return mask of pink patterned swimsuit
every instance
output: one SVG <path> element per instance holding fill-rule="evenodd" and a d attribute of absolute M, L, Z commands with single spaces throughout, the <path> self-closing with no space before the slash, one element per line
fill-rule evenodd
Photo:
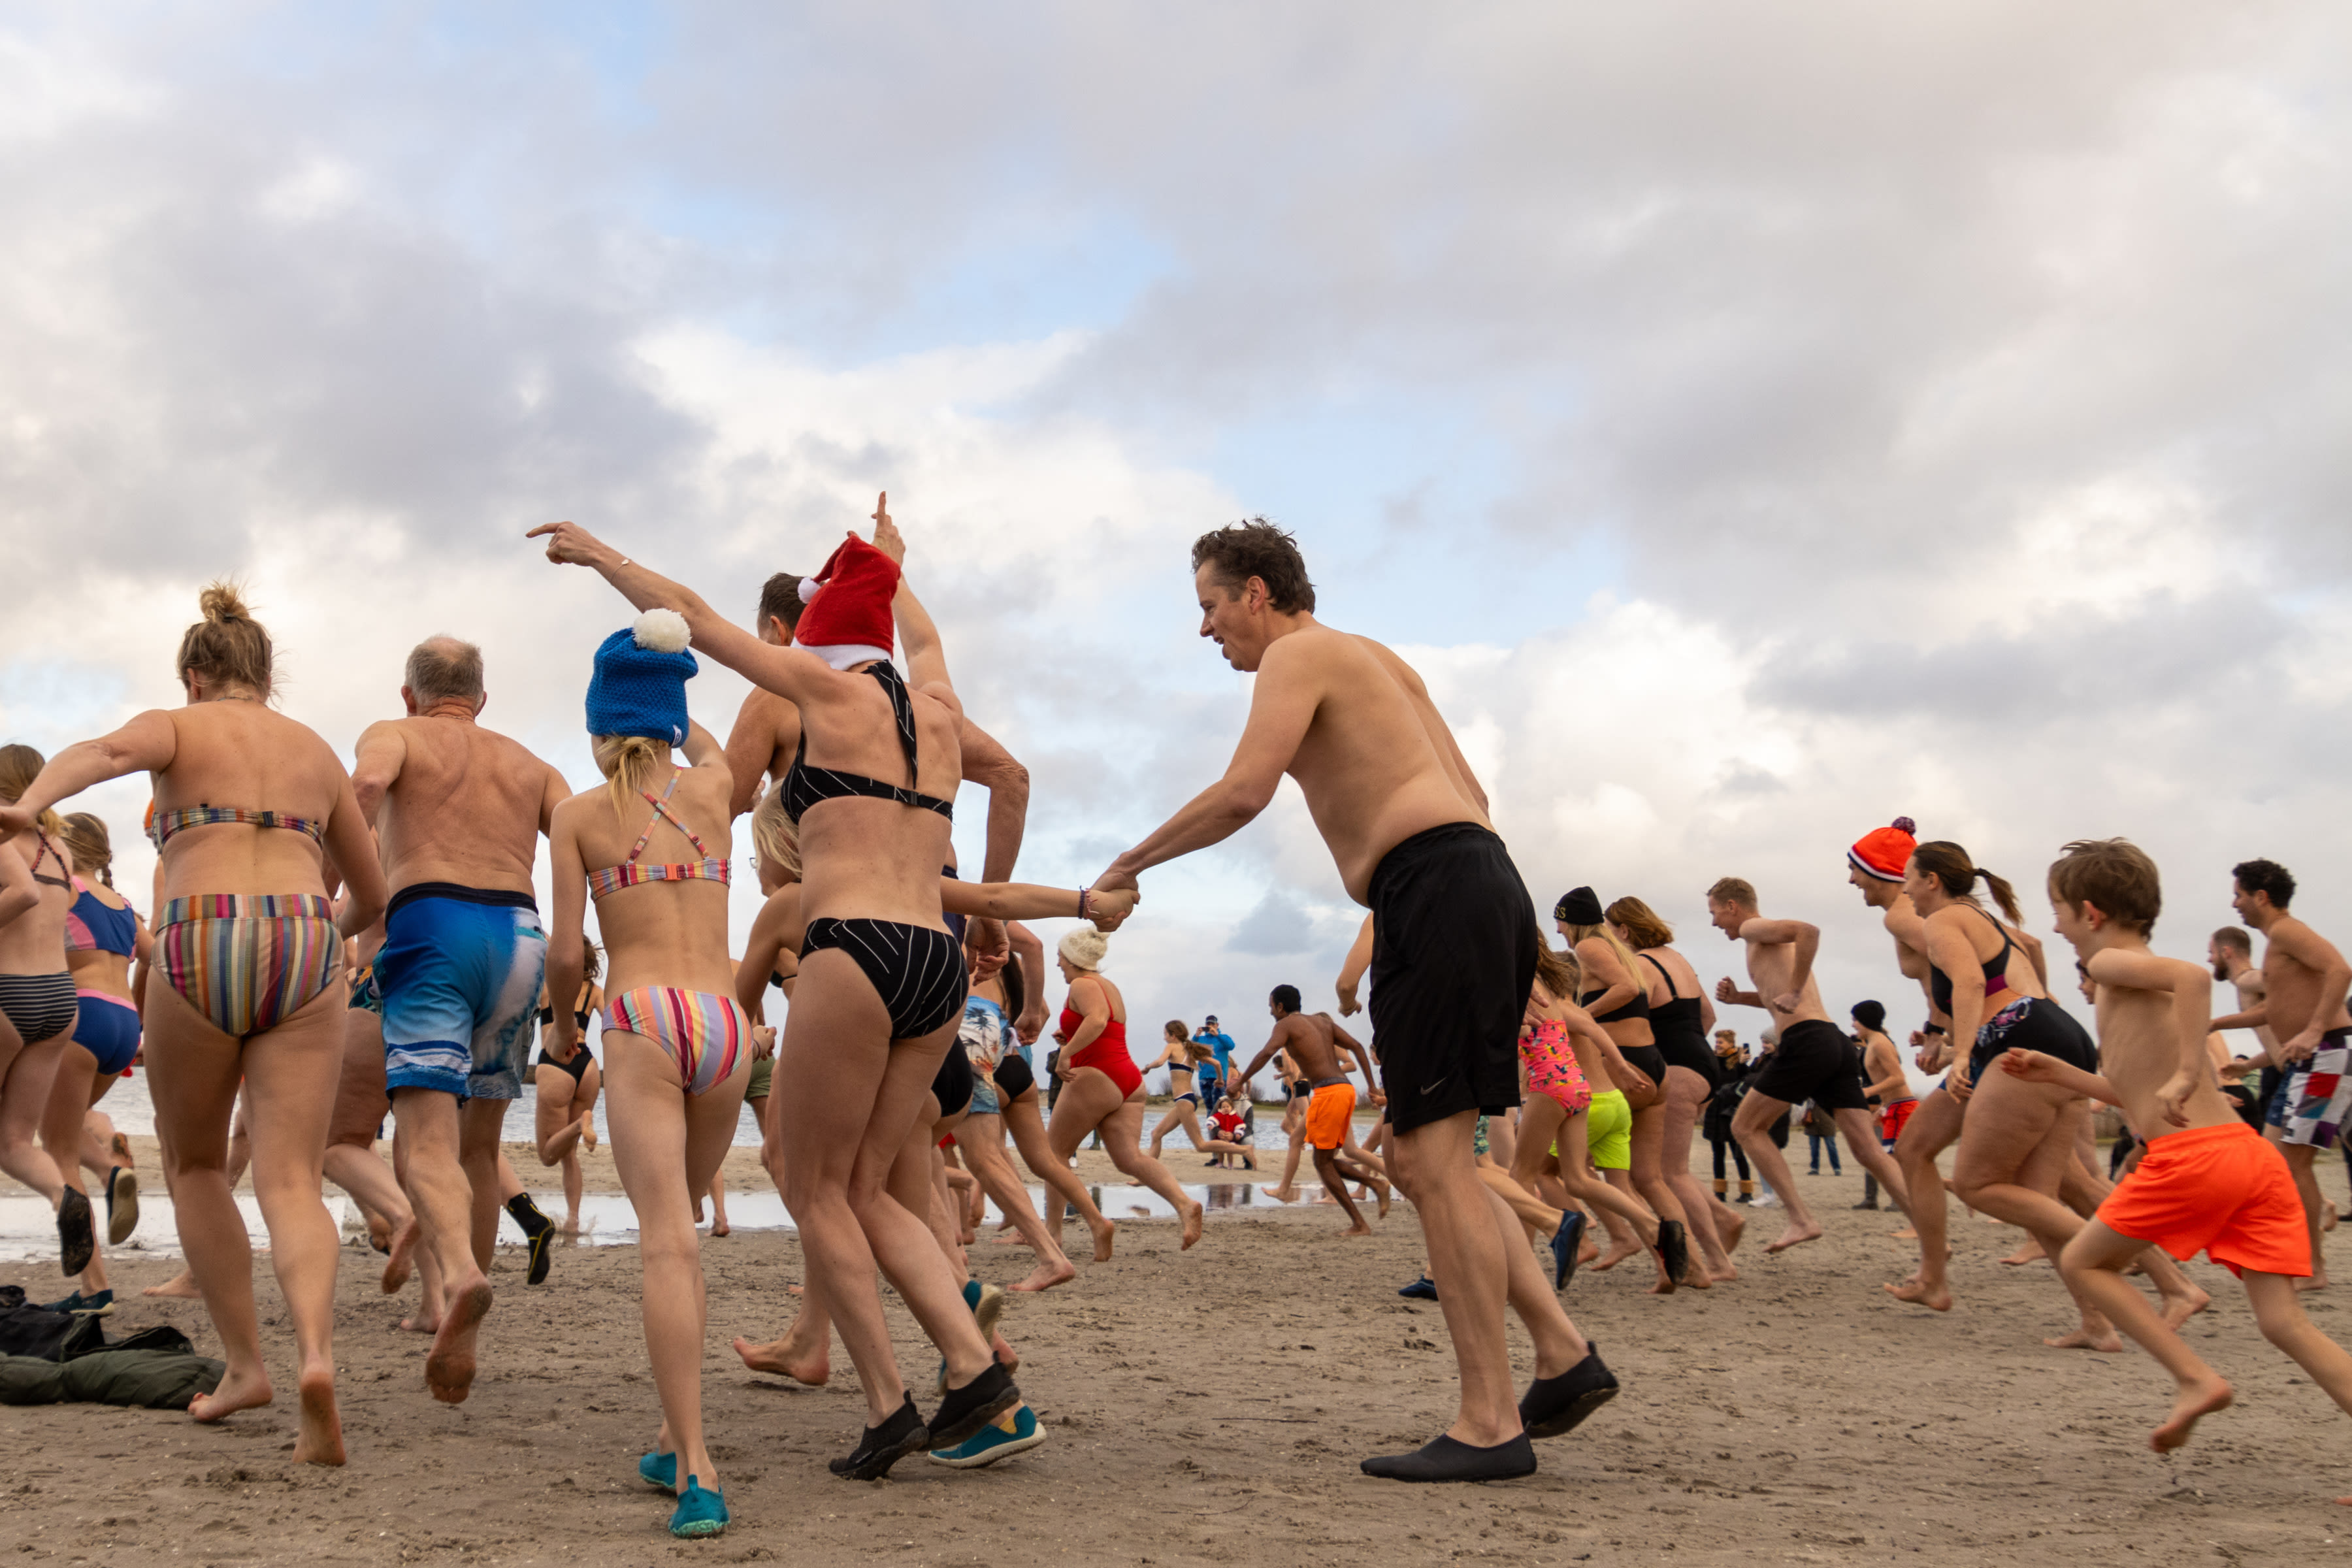
<path fill-rule="evenodd" d="M 1550 1098 L 1570 1115 L 1583 1110 L 1590 1105 L 1593 1093 L 1579 1065 L 1571 1046 L 1568 1023 L 1560 1020 L 1539 1020 L 1531 1029 L 1524 1028 L 1519 1037 L 1519 1047 L 1529 1090 Z"/>

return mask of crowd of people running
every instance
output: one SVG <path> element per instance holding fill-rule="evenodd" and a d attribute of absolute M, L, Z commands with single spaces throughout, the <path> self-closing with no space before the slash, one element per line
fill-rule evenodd
<path fill-rule="evenodd" d="M 1364 1459 L 1367 1474 L 1422 1481 L 1509 1479 L 1621 1391 L 1561 1302 L 1571 1278 L 1644 1253 L 1654 1294 L 1726 1287 L 1757 1205 L 1783 1211 L 1772 1255 L 1825 1234 L 1784 1153 L 1792 1126 L 1856 1164 L 1918 1239 L 1919 1267 L 1885 1288 L 1899 1303 L 1950 1310 L 1948 1183 L 1969 1208 L 2023 1228 L 2072 1300 L 2066 1349 L 2144 1344 L 2177 1381 L 2156 1447 L 2175 1447 L 2231 1392 L 2177 1332 L 2210 1301 L 2177 1263 L 2201 1249 L 2242 1276 L 2262 1331 L 2352 1412 L 2352 1360 L 2309 1322 L 2298 1295 L 2325 1285 L 2315 1164 L 2352 1106 L 2352 966 L 2290 912 L 2294 879 L 2267 859 L 2233 868 L 2237 925 L 2215 932 L 2204 966 L 2153 955 L 2157 868 L 2121 838 L 2065 845 L 2045 883 L 2095 1034 L 2054 997 L 2048 959 L 2009 883 L 1902 818 L 1850 847 L 1847 877 L 1883 922 L 1927 1020 L 1898 1047 L 1876 1000 L 1832 1019 L 1816 982 L 1817 927 L 1765 915 L 1748 881 L 1721 878 L 1705 901 L 1746 974 L 1708 986 L 1649 902 L 1572 889 L 1543 930 L 1469 766 L 1414 671 L 1383 645 L 1322 626 L 1296 542 L 1260 521 L 1204 534 L 1192 552 L 1202 635 L 1256 679 L 1245 731 L 1225 773 L 1083 889 L 1013 881 L 1027 807 L 1027 774 L 964 710 L 885 503 L 813 574 L 768 579 L 750 630 L 570 521 L 533 530 L 551 561 L 594 570 L 639 613 L 595 649 L 584 704 L 599 783 L 587 790 L 485 724 L 480 650 L 449 637 L 418 644 L 404 668 L 403 715 L 366 729 L 351 766 L 275 703 L 271 639 L 228 584 L 206 588 L 175 666 L 184 700 L 49 756 L 0 748 L 0 1166 L 52 1205 L 72 1312 L 111 1307 L 103 1252 L 137 1225 L 136 1162 L 99 1106 L 135 1058 L 149 1071 L 163 1169 L 189 1273 L 158 1291 L 201 1295 L 226 1367 L 197 1421 L 272 1402 L 236 1183 L 248 1166 L 296 1347 L 299 1460 L 344 1462 L 331 1346 L 339 1231 L 321 1198 L 331 1179 L 365 1216 L 392 1293 L 416 1278 L 429 1394 L 462 1403 L 475 1382 L 500 1213 L 523 1227 L 533 1284 L 582 1211 L 580 1156 L 604 1131 L 639 1230 L 644 1329 L 661 1417 L 638 1473 L 675 1499 L 672 1534 L 718 1535 L 730 1517 L 702 1418 L 701 1212 L 726 1230 L 721 1162 L 748 1104 L 807 1268 L 797 1315 L 772 1342 L 735 1345 L 750 1366 L 821 1384 L 836 1334 L 856 1371 L 866 1422 L 832 1472 L 873 1480 L 917 1452 L 952 1468 L 989 1466 L 1045 1441 L 1002 1327 L 1007 1292 L 976 1279 L 965 1249 L 989 1201 L 1036 1259 L 1013 1292 L 1054 1290 L 1081 1278 L 1062 1236 L 1075 1213 L 1100 1265 L 1118 1237 L 1072 1163 L 1088 1138 L 1173 1210 L 1182 1249 L 1201 1241 L 1204 1214 L 1162 1161 L 1173 1133 L 1212 1162 L 1257 1163 L 1254 1092 L 1269 1064 L 1279 1077 L 1286 1167 L 1268 1194 L 1293 1202 L 1302 1158 L 1358 1236 L 1401 1194 L 1419 1214 L 1429 1267 L 1402 1291 L 1440 1302 L 1461 1375 L 1456 1419 L 1423 1448 Z M 1370 909 L 1325 1013 L 1277 986 L 1265 1044 L 1249 1058 L 1217 1022 L 1169 1025 L 1144 1063 L 1106 953 L 1150 868 L 1220 842 L 1264 809 L 1285 773 L 1300 784 L 1348 890 Z M 108 824 L 57 805 L 131 773 L 151 775 L 152 919 L 114 886 Z M 562 1172 L 565 1227 L 530 1198 L 500 1141 L 529 1070 L 540 1165 Z M 687 714 L 698 652 L 753 685 L 724 744 Z M 938 1352 L 923 1410 L 894 1352 L 877 1279 L 887 1279 Z M 949 828 L 961 782 L 990 792 L 982 874 L 960 877 Z M 739 947 L 727 919 L 737 821 L 746 816 L 762 903 Z M 2129 1155 L 2105 1167 L 2091 1131 L 2095 1103 L 2119 1108 Z M 1045 946 L 1024 921 L 1076 921 L 1054 949 L 1063 1005 L 1051 1014 Z M 2219 1043 L 2234 1027 L 2261 1039 L 2259 1089 Z M 1505 1308 L 1528 1330 L 1533 1376 L 1517 1391 Z M 1171 1101 L 1147 1132 L 1144 1075 L 1163 1069 Z M 1751 1056 L 1717 1009 L 1764 1015 Z M 533 888 L 543 838 L 552 899 L 544 922 Z M 1714 1152 L 1712 1184 L 1690 1166 L 1702 1132 Z"/>

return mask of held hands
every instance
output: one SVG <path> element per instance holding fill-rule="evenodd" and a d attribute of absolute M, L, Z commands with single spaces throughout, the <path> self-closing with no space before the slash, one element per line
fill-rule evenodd
<path fill-rule="evenodd" d="M 972 973 L 976 980 L 985 980 L 995 975 L 1004 967 L 1010 957 L 1009 937 L 1003 921 L 975 915 L 969 922 L 967 942 Z"/>
<path fill-rule="evenodd" d="M 1370 1090 L 1370 1102 L 1376 1107 L 1381 1107 L 1387 1104 L 1387 1098 L 1383 1091 L 1377 1089 Z"/>
<path fill-rule="evenodd" d="M 547 538 L 546 553 L 550 561 L 558 563 L 570 563 L 599 568 L 611 558 L 611 552 L 601 542 L 578 524 L 567 521 L 540 526 L 528 531 L 526 538 Z"/>
<path fill-rule="evenodd" d="M 875 525 L 872 541 L 876 548 L 903 568 L 906 548 L 904 540 L 887 510 L 887 491 L 878 493 L 877 510 L 871 515 Z"/>
<path fill-rule="evenodd" d="M 1107 890 L 1097 888 L 1087 889 L 1089 917 L 1097 930 L 1107 932 L 1115 931 L 1132 912 L 1139 902 L 1139 890 L 1131 886 L 1125 889 Z"/>
<path fill-rule="evenodd" d="M 1113 891 L 1134 890 L 1139 894 L 1139 883 L 1134 874 L 1118 869 L 1117 861 L 1089 884 L 1089 892 L 1098 897 Z"/>

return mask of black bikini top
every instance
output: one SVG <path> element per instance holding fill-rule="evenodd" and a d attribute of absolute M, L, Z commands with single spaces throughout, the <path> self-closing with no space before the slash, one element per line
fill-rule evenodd
<path fill-rule="evenodd" d="M 2002 937 L 2002 947 L 1994 958 L 1981 963 L 1985 994 L 1988 999 L 2008 989 L 2005 976 L 2009 959 L 2013 944 L 2006 927 L 1988 914 L 1984 914 Z M 1952 999 L 1952 984 L 1948 975 L 1930 961 L 1931 996 L 1937 1010 L 1949 1017 Z"/>
<path fill-rule="evenodd" d="M 1648 1021 L 1652 1016 L 1645 987 L 1636 986 L 1631 999 L 1618 1008 L 1605 1015 L 1594 1015 L 1594 1022 L 1601 1023 L 1636 1020 Z M 1609 987 L 1601 987 L 1579 995 L 1579 1006 L 1588 1006 L 1608 991 Z"/>
<path fill-rule="evenodd" d="M 54 847 L 45 835 L 37 829 L 35 834 L 39 845 L 31 864 L 31 876 L 36 882 L 68 889 L 71 889 L 70 868 L 65 859 Z M 40 871 L 43 857 L 56 860 L 59 870 L 68 875 L 58 877 L 46 876 Z"/>
<path fill-rule="evenodd" d="M 1658 960 L 1644 952 L 1639 955 L 1654 968 L 1669 986 L 1670 1001 L 1651 1007 L 1650 1017 L 1654 1028 L 1664 1028 L 1695 1035 L 1703 1035 L 1701 1017 L 1701 1001 L 1697 996 L 1684 998 L 1675 991 L 1673 976 Z"/>
<path fill-rule="evenodd" d="M 886 661 L 877 661 L 866 669 L 888 695 L 909 773 L 909 786 L 897 786 L 860 774 L 806 764 L 807 736 L 804 725 L 794 761 L 782 782 L 786 815 L 798 823 L 812 805 L 830 800 L 854 796 L 890 800 L 904 805 L 933 811 L 952 820 L 952 803 L 912 788 L 917 777 L 917 739 L 910 697 L 895 667 Z"/>

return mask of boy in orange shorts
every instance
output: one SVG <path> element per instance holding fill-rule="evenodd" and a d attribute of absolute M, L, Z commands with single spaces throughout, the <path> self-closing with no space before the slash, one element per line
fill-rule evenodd
<path fill-rule="evenodd" d="M 1381 1173 L 1365 1167 L 1340 1152 L 1349 1136 L 1357 1093 L 1339 1065 L 1342 1052 L 1363 1072 L 1374 1103 L 1385 1103 L 1376 1086 L 1370 1054 L 1341 1032 L 1326 1014 L 1304 1015 L 1298 989 L 1286 984 L 1274 988 L 1268 1008 L 1276 1024 L 1268 1043 L 1235 1079 L 1244 1087 L 1277 1053 L 1286 1050 L 1312 1088 L 1307 1111 L 1306 1132 L 1318 1176 L 1350 1219 L 1349 1236 L 1369 1236 L 1372 1232 L 1347 1191 L 1348 1181 L 1370 1185 L 1378 1195 L 1379 1211 L 1384 1217 L 1390 1207 L 1391 1186 Z"/>
<path fill-rule="evenodd" d="M 2206 1045 L 2213 976 L 2202 965 L 2155 956 L 2147 942 L 2161 904 L 2158 870 L 2147 856 L 2124 839 L 2070 843 L 2048 878 L 2057 931 L 2074 945 L 2096 990 L 2102 1074 L 2095 1076 L 2041 1053 L 2012 1049 L 2000 1059 L 2004 1070 L 2024 1079 L 2057 1083 L 2120 1108 L 2147 1145 L 2140 1162 L 2066 1247 L 2059 1261 L 2069 1286 L 2155 1357 L 2175 1378 L 2179 1391 L 2169 1417 L 2150 1435 L 2150 1447 L 2164 1452 L 2185 1444 L 2198 1418 L 2230 1405 L 2233 1391 L 2122 1277 L 2122 1270 L 2152 1242 L 2184 1260 L 2200 1249 L 2239 1276 L 2264 1337 L 2288 1354 L 2347 1413 L 2352 1413 L 2352 1357 L 2318 1330 L 2301 1309 L 2295 1281 L 2312 1271 L 2300 1195 L 2281 1153 L 2246 1124 L 2220 1092 Z"/>

